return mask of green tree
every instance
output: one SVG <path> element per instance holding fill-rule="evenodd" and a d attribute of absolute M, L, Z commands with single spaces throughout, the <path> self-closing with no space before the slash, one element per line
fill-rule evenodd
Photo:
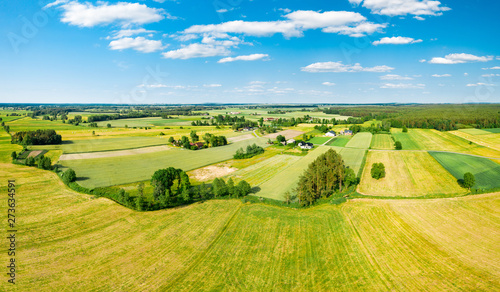
<path fill-rule="evenodd" d="M 385 167 L 383 163 L 374 163 L 372 166 L 371 170 L 371 174 L 372 178 L 378 179 L 386 177 L 385 176 Z"/>
<path fill-rule="evenodd" d="M 168 141 L 169 143 L 173 143 L 174 141 L 174 137 L 170 136 L 172 137 L 169 137 Z"/>
<path fill-rule="evenodd" d="M 291 193 L 288 191 L 287 190 L 283 196 L 284 201 L 286 204 L 290 204 L 291 203 L 292 197 Z"/>
<path fill-rule="evenodd" d="M 224 180 L 220 178 L 216 178 L 212 183 L 212 188 L 214 196 L 214 197 L 219 198 L 217 197 L 222 197 L 226 196 L 227 192 L 227 189 L 226 184 Z"/>
<path fill-rule="evenodd" d="M 396 141 L 395 144 L 395 149 L 397 150 L 401 150 L 402 149 L 402 145 L 400 141 Z"/>
<path fill-rule="evenodd" d="M 234 182 L 232 178 L 229 178 L 226 184 L 227 190 L 229 196 L 233 196 L 235 192 L 235 186 Z"/>
<path fill-rule="evenodd" d="M 276 138 L 276 140 L 280 143 L 285 142 L 286 140 L 286 138 L 284 136 L 280 135 L 279 134 Z"/>
<path fill-rule="evenodd" d="M 111 124 L 109 122 L 107 125 L 107 128 L 111 128 Z"/>
<path fill-rule="evenodd" d="M 355 173 L 353 169 L 349 168 L 345 168 L 344 181 L 344 185 L 346 188 L 357 183 L 357 178 Z"/>
<path fill-rule="evenodd" d="M 469 172 L 468 172 L 464 174 L 463 183 L 463 185 L 464 187 L 469 189 L 470 190 L 473 185 L 474 187 L 475 182 L 475 178 L 473 174 Z"/>
<path fill-rule="evenodd" d="M 405 133 L 409 132 L 408 131 L 407 127 L 405 126 L 402 127 L 402 132 Z"/>
<path fill-rule="evenodd" d="M 136 209 L 140 211 L 142 211 L 144 208 L 144 199 L 142 195 L 138 195 L 136 198 Z"/>
<path fill-rule="evenodd" d="M 76 174 L 74 170 L 72 169 L 67 169 L 63 174 L 62 178 L 64 183 L 67 184 L 71 183 L 69 182 L 74 182 L 76 179 Z"/>
<path fill-rule="evenodd" d="M 198 142 L 199 140 L 199 136 L 197 135 L 195 130 L 192 130 L 190 134 L 191 139 L 193 142 L 194 143 Z"/>
<path fill-rule="evenodd" d="M 16 151 L 13 151 L 11 154 L 12 159 L 15 159 L 13 160 L 17 159 L 17 155 Z"/>
<path fill-rule="evenodd" d="M 243 180 L 238 183 L 237 187 L 240 191 L 240 195 L 243 196 L 245 196 L 251 193 L 252 189 L 249 183 L 244 180 Z"/>
<path fill-rule="evenodd" d="M 263 127 L 264 121 L 263 117 L 262 117 L 258 120 L 259 126 L 259 127 Z"/>

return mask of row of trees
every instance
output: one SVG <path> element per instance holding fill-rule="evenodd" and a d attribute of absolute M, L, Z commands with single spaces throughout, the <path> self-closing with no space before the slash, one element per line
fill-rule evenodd
<path fill-rule="evenodd" d="M 246 152 L 241 148 L 237 150 L 233 157 L 235 159 L 241 159 L 250 158 L 259 154 L 264 153 L 264 149 L 254 143 L 253 145 L 248 145 L 246 149 Z"/>
<path fill-rule="evenodd" d="M 41 155 L 37 157 L 28 157 L 24 160 L 24 164 L 27 166 L 36 166 L 41 169 L 49 170 L 53 170 L 52 163 L 52 162 L 50 158 L 43 155 Z M 19 162 L 17 152 L 13 151 L 11 155 L 12 159 Z"/>
<path fill-rule="evenodd" d="M 40 145 L 57 144 L 61 144 L 62 140 L 61 135 L 59 135 L 53 130 L 36 130 L 34 131 L 20 131 L 13 134 L 11 139 L 11 143 L 26 145 Z"/>

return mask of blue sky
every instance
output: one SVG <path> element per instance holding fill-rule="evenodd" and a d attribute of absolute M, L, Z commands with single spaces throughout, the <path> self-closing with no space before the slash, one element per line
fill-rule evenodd
<path fill-rule="evenodd" d="M 379 103 L 394 102 L 445 103 L 500 102 L 500 22 L 498 1 L 349 0 L 312 1 L 224 0 L 199 1 L 189 0 L 167 1 L 58 1 L 1 1 L 0 6 L 0 102 L 69 103 L 201 103 L 210 102 L 233 103 Z"/>

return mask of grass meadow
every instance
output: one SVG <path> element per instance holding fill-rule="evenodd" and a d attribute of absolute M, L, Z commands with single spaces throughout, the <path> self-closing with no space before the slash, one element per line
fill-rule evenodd
<path fill-rule="evenodd" d="M 316 145 L 321 145 L 330 140 L 333 137 L 313 137 L 313 138 L 307 141 L 307 142 L 312 143 Z"/>
<path fill-rule="evenodd" d="M 469 172 L 474 174 L 476 183 L 473 188 L 489 189 L 490 188 L 500 188 L 500 165 L 488 159 L 484 158 L 458 154 L 439 152 L 429 152 L 435 159 L 457 179 L 463 179 L 464 173 Z"/>
<path fill-rule="evenodd" d="M 356 134 L 352 137 L 352 139 L 344 146 L 347 147 L 354 148 L 367 149 L 370 147 L 372 138 L 372 134 L 368 132 L 361 132 Z"/>
<path fill-rule="evenodd" d="M 391 136 L 392 135 L 384 134 L 375 134 L 372 139 L 370 147 L 371 149 L 375 149 L 390 150 L 394 149 L 394 141 Z"/>
<path fill-rule="evenodd" d="M 367 158 L 358 191 L 366 195 L 410 197 L 421 196 L 432 194 L 460 194 L 465 193 L 465 190 L 459 186 L 456 179 L 431 156 L 426 152 L 400 151 L 372 151 L 368 152 Z M 386 177 L 378 180 L 372 178 L 370 173 L 372 165 L 381 162 L 385 165 Z"/>
<path fill-rule="evenodd" d="M 345 147 L 345 145 L 349 142 L 352 137 L 350 136 L 337 136 L 329 142 L 326 144 L 329 146 Z"/>

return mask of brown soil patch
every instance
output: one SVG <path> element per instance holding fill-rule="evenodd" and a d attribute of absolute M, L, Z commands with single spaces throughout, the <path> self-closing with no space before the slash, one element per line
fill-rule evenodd
<path fill-rule="evenodd" d="M 284 136 L 287 140 L 294 137 L 298 136 L 304 133 L 305 132 L 294 130 L 286 130 L 271 134 L 270 134 L 263 136 L 266 138 L 274 139 L 279 135 L 280 135 Z"/>
<path fill-rule="evenodd" d="M 34 157 L 35 157 L 42 153 L 44 151 L 42 150 L 35 150 L 37 151 L 32 151 L 28 154 L 27 158 Z"/>
<path fill-rule="evenodd" d="M 226 165 L 220 164 L 218 165 L 214 165 L 201 168 L 189 172 L 189 176 L 192 177 L 198 181 L 210 181 L 216 178 L 222 177 L 232 173 L 236 171 L 238 169 Z"/>

